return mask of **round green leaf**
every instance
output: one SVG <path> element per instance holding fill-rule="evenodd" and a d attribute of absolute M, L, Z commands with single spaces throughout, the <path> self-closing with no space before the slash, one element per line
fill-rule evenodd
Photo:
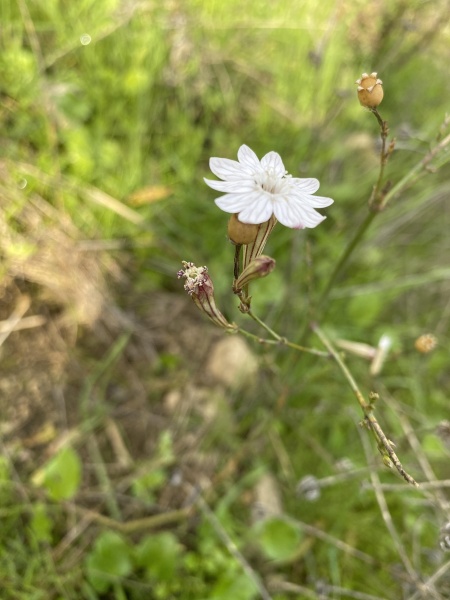
<path fill-rule="evenodd" d="M 260 526 L 257 536 L 263 550 L 268 557 L 275 560 L 283 560 L 289 558 L 297 549 L 300 538 L 300 533 L 298 527 L 280 518 L 275 517 L 264 521 Z"/>
<path fill-rule="evenodd" d="M 81 479 L 82 466 L 78 455 L 74 449 L 70 447 L 64 448 L 45 465 L 42 476 L 43 477 L 42 484 L 47 491 L 50 497 L 54 500 L 64 500 L 72 498 L 78 490 Z"/>
<path fill-rule="evenodd" d="M 132 570 L 131 551 L 126 541 L 117 533 L 110 531 L 106 531 L 98 537 L 91 552 L 87 558 L 86 564 L 87 576 L 91 584 L 97 592 L 102 593 L 106 591 L 117 579 L 124 577 L 130 574 Z"/>

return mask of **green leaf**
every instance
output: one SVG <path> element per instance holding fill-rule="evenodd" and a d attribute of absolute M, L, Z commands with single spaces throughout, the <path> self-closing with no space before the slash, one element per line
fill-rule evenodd
<path fill-rule="evenodd" d="M 80 485 L 82 469 L 80 458 L 73 448 L 66 447 L 53 457 L 44 467 L 35 481 L 44 487 L 53 500 L 64 500 L 72 498 L 76 493 Z"/>
<path fill-rule="evenodd" d="M 256 584 L 246 575 L 242 573 L 238 574 L 231 570 L 221 575 L 216 585 L 214 586 L 210 600 L 251 600 L 256 597 L 257 593 Z"/>
<path fill-rule="evenodd" d="M 49 518 L 45 503 L 38 503 L 32 506 L 33 512 L 30 524 L 30 533 L 37 542 L 51 543 L 52 539 L 51 533 L 52 529 L 52 520 Z"/>
<path fill-rule="evenodd" d="M 275 517 L 267 520 L 257 526 L 257 538 L 265 554 L 270 558 L 276 560 L 284 560 L 292 556 L 298 546 L 300 538 L 300 533 L 298 527 L 278 517 Z"/>
<path fill-rule="evenodd" d="M 136 561 L 139 566 L 145 569 L 148 576 L 153 577 L 161 581 L 170 581 L 174 574 L 178 564 L 178 560 L 180 552 L 180 546 L 175 536 L 169 532 L 166 532 L 145 537 L 136 549 Z"/>
<path fill-rule="evenodd" d="M 91 552 L 87 558 L 86 563 L 87 576 L 89 581 L 96 591 L 100 593 L 107 591 L 110 586 L 118 579 L 126 576 L 130 574 L 132 570 L 131 551 L 126 541 L 118 534 L 112 531 L 108 531 L 101 534 L 97 539 Z"/>

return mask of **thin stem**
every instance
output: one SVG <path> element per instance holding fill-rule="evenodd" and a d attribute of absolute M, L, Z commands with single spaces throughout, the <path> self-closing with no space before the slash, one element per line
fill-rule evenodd
<path fill-rule="evenodd" d="M 350 257 L 358 246 L 361 240 L 377 214 L 382 211 L 391 200 L 403 191 L 414 181 L 419 177 L 420 173 L 430 169 L 429 165 L 436 156 L 450 144 L 450 133 L 445 137 L 433 148 L 398 182 L 385 192 L 381 192 L 381 189 L 385 166 L 390 155 L 393 150 L 393 144 L 392 142 L 387 151 L 385 147 L 388 131 L 387 122 L 382 120 L 378 112 L 374 109 L 372 112 L 376 118 L 381 128 L 382 148 L 380 154 L 380 165 L 379 174 L 369 202 L 371 211 L 359 226 L 355 234 L 347 246 L 332 273 L 319 300 L 319 309 L 324 306 L 336 282 L 343 271 Z"/>
<path fill-rule="evenodd" d="M 272 600 L 271 596 L 265 587 L 261 578 L 257 572 L 252 567 L 231 538 L 217 517 L 200 494 L 198 494 L 195 502 L 202 513 L 211 525 L 216 533 L 230 553 L 240 565 L 247 576 L 255 585 L 262 600 Z"/>
<path fill-rule="evenodd" d="M 380 127 L 380 132 L 382 143 L 380 154 L 380 164 L 378 177 L 369 200 L 369 208 L 371 209 L 369 213 L 359 226 L 355 234 L 345 249 L 340 259 L 335 267 L 319 300 L 319 310 L 323 307 L 327 300 L 332 289 L 351 256 L 365 234 L 375 217 L 381 211 L 381 203 L 384 199 L 380 194 L 381 187 L 383 180 L 385 166 L 389 156 L 393 149 L 386 152 L 386 144 L 387 136 L 389 131 L 387 122 L 382 119 L 376 108 L 371 110 L 377 120 Z"/>
<path fill-rule="evenodd" d="M 240 244 L 236 244 L 235 248 L 234 265 L 234 278 L 235 282 L 237 280 L 239 276 L 240 256 L 242 245 Z"/>
<path fill-rule="evenodd" d="M 366 401 L 355 380 L 339 354 L 332 345 L 330 341 L 323 331 L 316 325 L 316 324 L 312 324 L 312 328 L 329 352 L 339 367 L 356 397 L 364 415 L 363 422 L 374 435 L 380 452 L 386 465 L 390 466 L 394 465 L 403 478 L 409 483 L 415 486 L 418 486 L 417 482 L 405 471 L 401 463 L 393 449 L 393 443 L 387 438 L 373 413 L 373 403 Z"/>
<path fill-rule="evenodd" d="M 330 354 L 329 353 L 299 345 L 289 341 L 285 339 L 282 339 L 281 342 L 284 345 L 299 351 L 308 353 L 313 354 L 320 357 L 329 358 Z"/>
<path fill-rule="evenodd" d="M 380 132 L 382 143 L 380 153 L 380 166 L 378 178 L 373 190 L 369 205 L 370 209 L 374 212 L 379 212 L 383 202 L 383 194 L 381 190 L 381 186 L 383 181 L 385 164 L 386 166 L 388 159 L 394 148 L 394 140 L 386 152 L 386 142 L 389 131 L 388 123 L 382 119 L 376 108 L 371 111 L 373 113 L 377 120 L 380 127 Z"/>
<path fill-rule="evenodd" d="M 353 252 L 361 240 L 374 219 L 377 213 L 371 212 L 367 214 L 365 219 L 358 228 L 354 236 L 349 243 L 346 248 L 340 259 L 336 265 L 319 300 L 319 310 L 325 304 L 333 287 Z"/>
<path fill-rule="evenodd" d="M 280 346 L 281 345 L 287 346 L 299 351 L 311 354 L 318 356 L 322 358 L 328 358 L 330 357 L 329 353 L 319 350 L 298 345 L 289 341 L 284 338 L 274 339 L 275 340 L 260 337 L 250 332 L 239 327 L 238 332 L 251 339 L 252 339 L 261 344 L 274 345 Z"/>
<path fill-rule="evenodd" d="M 280 336 L 275 332 L 249 309 L 246 313 L 262 327 L 274 338 L 278 341 L 280 342 L 283 338 Z"/>

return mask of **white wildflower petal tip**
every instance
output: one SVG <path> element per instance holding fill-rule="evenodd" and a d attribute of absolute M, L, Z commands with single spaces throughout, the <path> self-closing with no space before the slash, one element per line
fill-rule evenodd
<path fill-rule="evenodd" d="M 210 159 L 210 169 L 221 181 L 203 179 L 209 187 L 225 194 L 215 200 L 216 205 L 225 212 L 237 214 L 237 219 L 243 223 L 258 225 L 266 222 L 273 216 L 285 226 L 298 229 L 315 227 L 326 218 L 313 209 L 326 207 L 334 203 L 330 197 L 313 196 L 321 184 L 314 178 L 294 178 L 287 173 L 280 155 L 272 150 L 260 160 L 248 146 L 242 145 L 238 152 L 238 161 L 214 157 Z"/>

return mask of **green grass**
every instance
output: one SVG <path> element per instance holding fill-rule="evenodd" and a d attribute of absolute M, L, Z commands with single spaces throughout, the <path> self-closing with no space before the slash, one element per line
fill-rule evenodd
<path fill-rule="evenodd" d="M 182 259 L 209 265 L 218 303 L 228 318 L 261 335 L 239 312 L 231 288 L 233 249 L 226 239 L 227 216 L 214 206 L 214 193 L 204 184 L 210 156 L 234 158 L 241 143 L 250 145 L 261 156 L 272 149 L 280 153 L 290 174 L 321 179 L 320 193 L 335 199 L 321 228 L 299 232 L 275 228 L 266 251 L 278 261 L 275 272 L 252 287 L 255 311 L 276 331 L 298 342 L 337 261 L 367 213 L 367 202 L 378 173 L 379 131 L 374 117 L 358 105 L 355 81 L 363 71 L 378 70 L 386 95 L 379 109 L 397 142 L 385 175 L 395 186 L 434 146 L 448 106 L 448 2 L 390 2 L 317 2 L 206 1 L 122 3 L 110 0 L 75 2 L 8 0 L 0 7 L 0 102 L 1 320 L 8 319 L 23 295 L 31 296 L 31 308 L 23 317 L 40 315 L 46 323 L 13 333 L 2 341 L 0 504 L 0 597 L 7 599 L 231 600 L 309 598 L 447 598 L 450 586 L 446 556 L 439 546 L 439 529 L 449 520 L 447 487 L 413 489 L 385 468 L 344 378 L 333 362 L 293 353 L 286 348 L 253 346 L 260 370 L 246 385 L 227 388 L 208 378 L 209 349 L 221 338 L 184 297 L 176 275 Z M 421 482 L 448 479 L 449 443 L 436 435 L 436 426 L 448 417 L 448 254 L 448 148 L 434 161 L 437 171 L 424 174 L 379 213 L 332 291 L 321 324 L 332 340 L 347 339 L 376 346 L 383 333 L 392 336 L 393 347 L 379 377 L 372 378 L 366 360 L 347 353 L 346 362 L 364 393 L 379 392 L 376 414 L 408 471 Z M 277 497 L 282 515 L 259 524 L 251 517 L 270 494 Z M 437 335 L 439 346 L 427 356 L 417 353 L 413 341 L 426 332 Z M 307 475 L 315 478 L 317 495 L 309 499 L 296 488 Z M 420 594 L 416 583 L 436 576 L 435 590 Z M 264 474 L 271 474 L 272 491 L 257 495 Z M 320 340 L 310 335 L 307 343 L 320 348 Z"/>

